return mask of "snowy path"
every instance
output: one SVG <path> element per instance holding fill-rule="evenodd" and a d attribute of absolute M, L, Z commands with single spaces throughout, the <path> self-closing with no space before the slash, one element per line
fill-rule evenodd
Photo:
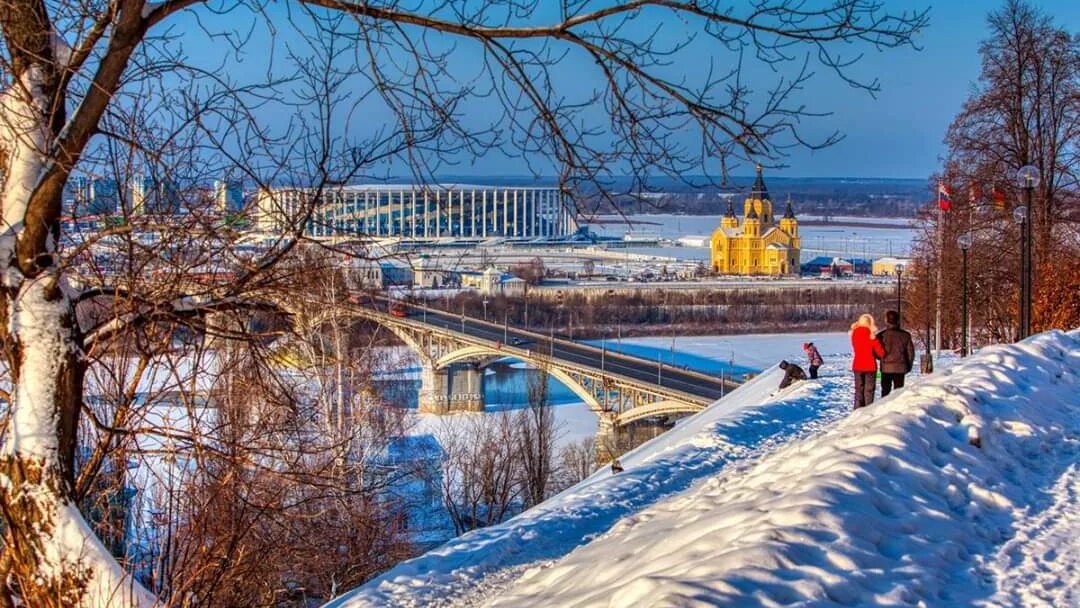
<path fill-rule="evenodd" d="M 995 576 L 998 592 L 991 600 L 992 605 L 1011 606 L 1080 606 L 1080 464 L 1073 463 L 1049 491 L 1050 503 L 1046 509 L 1019 523 L 1015 537 L 1004 544 L 988 570 Z"/>
<path fill-rule="evenodd" d="M 779 382 L 780 374 L 774 367 L 703 412 L 687 419 L 664 435 L 621 458 L 626 470 L 614 477 L 604 468 L 578 485 L 503 524 L 464 535 L 420 557 L 401 564 L 359 588 L 331 602 L 326 608 L 352 608 L 382 606 L 474 607 L 508 589 L 523 574 L 541 565 L 552 563 L 606 532 L 623 519 L 718 475 L 732 465 L 743 469 L 748 463 L 797 438 L 818 434 L 849 413 L 851 396 L 850 359 L 835 358 L 823 371 L 822 378 L 797 385 L 774 397 L 769 396 Z"/>

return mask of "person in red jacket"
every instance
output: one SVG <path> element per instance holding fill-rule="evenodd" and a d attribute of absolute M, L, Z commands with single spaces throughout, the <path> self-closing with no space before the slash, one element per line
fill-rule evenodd
<path fill-rule="evenodd" d="M 880 341 L 876 337 L 877 333 L 877 326 L 871 314 L 863 314 L 851 328 L 850 334 L 854 356 L 852 366 L 855 382 L 854 408 L 857 409 L 868 405 L 873 402 L 876 388 L 877 360 L 885 356 L 884 350 Z"/>

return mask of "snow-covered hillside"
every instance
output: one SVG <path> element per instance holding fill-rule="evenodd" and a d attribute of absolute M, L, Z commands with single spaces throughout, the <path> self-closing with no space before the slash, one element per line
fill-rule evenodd
<path fill-rule="evenodd" d="M 605 468 L 561 494 L 500 525 L 471 532 L 391 570 L 366 585 L 328 604 L 336 608 L 368 606 L 478 606 L 486 595 L 498 592 L 531 567 L 558 559 L 605 532 L 622 519 L 718 474 L 725 468 L 770 451 L 792 438 L 818 432 L 846 414 L 850 406 L 850 374 L 844 370 L 851 360 L 836 359 L 824 368 L 824 378 L 793 387 L 777 397 L 770 396 L 782 376 L 774 366 L 706 410 L 689 418 L 674 429 L 621 458 L 626 471 L 614 476 Z"/>
<path fill-rule="evenodd" d="M 1003 605 L 1075 606 L 1080 598 L 1077 544 L 1077 461 L 1080 450 L 1080 339 L 1057 333 L 1039 336 L 1020 346 L 997 347 L 850 417 L 825 434 L 774 452 L 747 472 L 722 475 L 623 521 L 605 535 L 556 563 L 532 569 L 488 606 L 611 606 L 769 605 L 794 603 L 968 605 L 981 600 Z"/>
<path fill-rule="evenodd" d="M 332 606 L 665 606 L 811 604 L 954 605 L 1078 605 L 1080 558 L 1075 533 L 1080 511 L 1080 333 L 1051 332 L 1016 344 L 991 348 L 849 416 L 849 383 L 839 361 L 827 377 L 757 406 L 723 401 L 625 459 L 627 471 L 614 476 L 602 473 L 501 526 L 472 533 L 397 568 L 334 602 Z M 749 402 L 773 377 L 740 388 Z"/>

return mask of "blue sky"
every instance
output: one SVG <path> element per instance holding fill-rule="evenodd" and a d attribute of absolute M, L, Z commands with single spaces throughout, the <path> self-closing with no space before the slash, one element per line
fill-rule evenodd
<path fill-rule="evenodd" d="M 845 140 L 823 151 L 802 151 L 792 154 L 784 173 L 791 176 L 926 177 L 937 168 L 944 149 L 942 142 L 946 128 L 962 105 L 979 73 L 978 45 L 987 36 L 986 13 L 1000 6 L 1000 2 L 983 0 L 940 0 L 931 4 L 931 24 L 920 40 L 922 51 L 902 50 L 866 56 L 862 67 L 879 75 L 883 92 L 875 99 L 839 86 L 829 86 L 826 79 L 819 80 L 808 95 L 821 95 L 835 113 L 822 124 L 834 125 L 847 135 Z M 1054 17 L 1057 24 L 1073 32 L 1080 32 L 1080 0 L 1039 0 L 1035 3 Z M 885 0 L 886 6 L 915 4 Z"/>
<path fill-rule="evenodd" d="M 865 91 L 852 88 L 823 67 L 798 96 L 814 111 L 830 111 L 832 115 L 807 121 L 801 133 L 811 139 L 821 139 L 838 129 L 846 139 L 824 150 L 793 149 L 784 161 L 787 167 L 773 172 L 788 177 L 842 177 L 925 178 L 939 166 L 944 132 L 979 75 L 978 44 L 987 37 L 985 13 L 1001 6 L 997 0 L 941 0 L 931 3 L 918 0 L 883 0 L 889 11 L 931 7 L 930 25 L 917 40 L 922 50 L 892 49 L 880 53 L 871 49 L 854 69 L 858 77 L 880 80 L 881 92 L 875 99 Z M 239 54 L 228 54 L 227 68 L 232 74 L 259 73 L 271 50 L 281 57 L 283 44 L 296 42 L 280 31 L 274 36 L 256 34 Z M 441 170 L 447 174 L 470 176 L 525 174 L 528 170 L 522 160 L 489 155 Z M 1069 31 L 1080 32 L 1080 0 L 1034 0 L 1039 6 Z M 198 33 L 185 38 L 185 50 L 197 61 L 221 61 L 221 46 L 200 43 Z M 745 72 L 754 87 L 762 91 L 775 83 L 776 76 L 760 65 Z M 573 62 L 590 60 L 571 56 L 566 59 L 567 87 L 584 90 L 591 85 L 575 82 Z M 455 59 L 466 66 L 478 56 L 473 49 L 457 49 Z M 705 68 L 691 62 L 673 68 L 691 75 Z M 370 123 L 388 118 L 386 113 L 374 112 L 366 115 Z M 281 17 L 286 5 L 272 5 L 268 13 Z M 477 118 L 485 116 L 481 101 L 472 110 Z M 732 170 L 736 175 L 749 174 L 751 169 L 745 165 Z M 674 39 L 682 34 L 676 26 L 664 32 Z M 180 24 L 186 34 L 193 32 L 194 21 Z M 264 48 L 272 39 L 275 49 Z M 344 131 L 355 129 L 352 123 Z"/>

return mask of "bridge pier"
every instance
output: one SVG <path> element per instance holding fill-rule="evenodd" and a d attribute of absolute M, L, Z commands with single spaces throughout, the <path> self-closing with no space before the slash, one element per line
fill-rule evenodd
<path fill-rule="evenodd" d="M 602 465 L 612 461 L 623 453 L 619 445 L 619 431 L 616 422 L 616 413 L 608 411 L 598 412 L 598 428 L 595 441 L 595 456 L 597 465 Z"/>
<path fill-rule="evenodd" d="M 436 369 L 433 364 L 424 365 L 421 374 L 421 385 L 418 398 L 418 409 L 420 413 L 443 415 L 458 412 L 484 412 L 483 369 L 474 363 L 452 364 L 446 368 Z"/>
<path fill-rule="evenodd" d="M 421 372 L 421 385 L 418 397 L 418 409 L 420 413 L 425 413 L 442 415 L 449 412 L 448 386 L 449 382 L 449 371 L 445 369 L 436 369 L 433 365 L 425 364 Z"/>
<path fill-rule="evenodd" d="M 450 412 L 481 412 L 485 411 L 483 380 L 484 370 L 476 363 L 453 364 L 449 371 L 449 377 L 450 383 L 449 390 Z"/>
<path fill-rule="evenodd" d="M 617 414 L 613 412 L 598 412 L 599 421 L 595 444 L 597 466 L 604 465 L 631 450 L 671 429 L 674 425 L 674 420 L 667 416 L 635 421 L 627 424 L 618 424 Z"/>

